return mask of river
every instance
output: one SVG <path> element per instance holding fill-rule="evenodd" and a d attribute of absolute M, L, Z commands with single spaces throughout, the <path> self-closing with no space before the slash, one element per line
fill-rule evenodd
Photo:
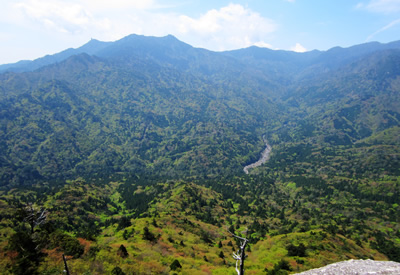
<path fill-rule="evenodd" d="M 243 168 L 243 171 L 247 174 L 249 173 L 249 169 L 257 167 L 263 164 L 269 160 L 271 151 L 272 151 L 272 147 L 268 144 L 266 140 L 264 139 L 266 146 L 265 150 L 262 152 L 261 157 L 258 161 L 248 165 Z"/>

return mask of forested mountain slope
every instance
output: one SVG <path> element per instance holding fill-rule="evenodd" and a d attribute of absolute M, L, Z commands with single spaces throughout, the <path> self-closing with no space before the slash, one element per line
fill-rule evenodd
<path fill-rule="evenodd" d="M 187 68 L 173 68 L 169 63 L 136 58 L 136 54 L 126 55 L 122 62 L 117 59 L 103 59 L 82 54 L 32 72 L 17 74 L 11 73 L 3 74 L 1 79 L 3 91 L 1 103 L 3 113 L 1 138 L 3 142 L 3 182 L 26 180 L 26 174 L 47 177 L 56 177 L 64 175 L 85 175 L 100 172 L 112 173 L 117 172 L 155 173 L 170 176 L 203 176 L 229 173 L 233 171 L 240 171 L 242 165 L 257 157 L 258 151 L 262 149 L 261 136 L 267 120 L 274 118 L 279 110 L 279 105 L 273 104 L 268 95 L 272 92 L 267 81 L 259 82 L 264 76 L 242 75 L 237 64 L 224 74 L 224 62 L 238 63 L 225 57 L 216 66 L 212 64 L 208 67 L 220 67 L 220 73 L 203 73 L 203 69 L 194 69 L 194 73 L 187 72 Z M 238 85 L 245 78 L 249 86 Z M 269 119 L 259 120 L 261 114 Z M 191 60 L 186 60 L 186 64 L 192 64 Z"/>
<path fill-rule="evenodd" d="M 0 91 L 0 214 L 1 268 L 17 274 L 28 267 L 43 274 L 57 274 L 62 266 L 60 254 L 68 254 L 71 267 L 77 274 L 102 274 L 120 270 L 128 274 L 182 272 L 205 274 L 234 274 L 234 262 L 229 253 L 239 248 L 227 230 L 240 232 L 246 229 L 250 244 L 249 257 L 246 263 L 249 274 L 278 274 L 301 271 L 350 258 L 362 258 L 400 260 L 400 230 L 398 213 L 400 208 L 400 45 L 397 41 L 389 44 L 370 43 L 352 47 L 302 53 L 275 51 L 253 47 L 221 53 L 195 48 L 170 36 L 160 38 L 132 35 L 115 42 L 92 41 L 81 47 L 33 61 L 0 66 Z M 35 226 L 27 220 L 26 206 L 31 202 L 35 209 L 46 208 L 46 223 Z M 272 151 L 269 161 L 246 174 L 243 167 L 258 160 L 265 147 L 264 139 L 271 145 Z M 22 249 L 17 243 L 23 243 L 30 249 Z"/>
<path fill-rule="evenodd" d="M 262 149 L 262 135 L 278 134 L 278 139 L 304 140 L 301 133 L 313 138 L 323 135 L 319 140 L 342 145 L 349 144 L 399 124 L 398 87 L 398 51 L 385 49 L 396 47 L 398 43 L 363 45 L 347 49 L 334 49 L 327 52 L 294 53 L 252 48 L 226 53 L 217 53 L 191 47 L 170 36 L 159 38 L 132 35 L 112 43 L 90 42 L 75 52 L 87 51 L 98 55 L 79 54 L 32 72 L 20 73 L 5 73 L 0 76 L 2 114 L 1 125 L 2 157 L 0 171 L 3 184 L 25 181 L 29 178 L 56 178 L 65 175 L 85 175 L 103 172 L 110 174 L 117 172 L 156 173 L 173 177 L 212 176 L 240 173 L 241 167 L 255 160 Z M 336 61 L 344 66 L 310 77 L 310 71 L 321 71 L 320 67 L 333 68 Z M 307 77 L 296 80 L 292 74 L 300 76 L 306 71 Z M 270 74 L 271 70 L 279 71 L 276 75 Z M 269 69 L 263 69 L 269 63 Z"/>

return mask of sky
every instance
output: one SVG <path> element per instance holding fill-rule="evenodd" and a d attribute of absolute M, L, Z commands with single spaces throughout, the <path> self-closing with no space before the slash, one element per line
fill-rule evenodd
<path fill-rule="evenodd" d="M 190 45 L 216 51 L 230 50 L 248 47 L 253 45 L 274 49 L 298 51 L 327 50 L 336 46 L 347 47 L 373 41 L 384 43 L 400 40 L 400 0 L 250 0 L 246 1 L 206 0 L 1 0 L 0 19 L 0 64 L 11 63 L 21 60 L 32 60 L 48 54 L 53 54 L 69 48 L 77 48 L 88 42 L 91 38 L 103 41 L 114 41 L 133 33 L 148 36 L 163 36 L 171 34 Z"/>

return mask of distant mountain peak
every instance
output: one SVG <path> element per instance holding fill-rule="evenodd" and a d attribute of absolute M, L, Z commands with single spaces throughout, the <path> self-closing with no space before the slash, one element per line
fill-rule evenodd
<path fill-rule="evenodd" d="M 125 58 L 140 57 L 145 57 L 157 62 L 162 60 L 170 62 L 170 65 L 177 60 L 185 61 L 185 67 L 189 67 L 192 62 L 203 58 L 207 51 L 209 53 L 213 52 L 203 49 L 199 49 L 181 41 L 172 34 L 160 37 L 131 34 L 113 42 L 105 42 L 92 38 L 87 43 L 80 47 L 75 49 L 71 48 L 53 55 L 47 55 L 32 61 L 22 61 L 12 64 L 0 65 L 0 73 L 8 71 L 17 72 L 21 72 L 32 71 L 48 65 L 63 61 L 74 55 L 84 53 L 98 56 L 102 58 L 117 58 L 121 60 Z M 336 47 L 330 49 L 326 51 L 318 51 L 316 50 L 304 53 L 298 53 L 290 51 L 276 50 L 254 46 L 248 48 L 229 51 L 214 54 L 213 59 L 218 55 L 233 58 L 241 62 L 246 60 L 246 62 L 252 61 L 256 66 L 265 68 L 265 66 L 270 67 L 273 63 L 281 68 L 293 67 L 293 73 L 311 64 L 317 65 L 322 64 L 330 64 L 331 69 L 344 64 L 356 58 L 379 50 L 396 49 L 400 49 L 400 41 L 390 42 L 392 43 L 383 44 L 376 42 L 371 42 L 353 46 L 348 48 Z M 197 52 L 195 55 L 194 50 L 195 48 Z"/>

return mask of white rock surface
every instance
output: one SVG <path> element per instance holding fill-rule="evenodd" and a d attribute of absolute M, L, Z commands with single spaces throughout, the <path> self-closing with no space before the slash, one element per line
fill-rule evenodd
<path fill-rule="evenodd" d="M 306 275 L 379 275 L 383 274 L 388 275 L 400 275 L 400 263 L 395 262 L 391 261 L 384 261 L 362 260 L 349 260 L 328 265 L 322 268 L 314 269 L 304 272 L 297 274 Z"/>

